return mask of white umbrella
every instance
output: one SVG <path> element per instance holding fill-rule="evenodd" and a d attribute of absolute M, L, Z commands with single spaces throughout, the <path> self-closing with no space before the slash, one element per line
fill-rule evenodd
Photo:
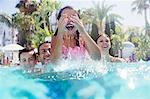
<path fill-rule="evenodd" d="M 1 49 L 4 51 L 18 51 L 23 49 L 25 48 L 18 44 L 9 44 L 5 46 Z"/>

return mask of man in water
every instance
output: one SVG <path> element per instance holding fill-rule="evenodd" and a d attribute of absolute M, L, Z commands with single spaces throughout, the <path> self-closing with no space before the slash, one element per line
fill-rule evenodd
<path fill-rule="evenodd" d="M 19 54 L 20 65 L 22 66 L 25 71 L 29 72 L 33 72 L 33 71 L 35 67 L 36 59 L 36 55 L 34 51 L 34 49 L 24 49 L 20 51 Z"/>
<path fill-rule="evenodd" d="M 51 43 L 47 41 L 42 43 L 41 43 L 38 48 L 38 54 L 39 60 L 42 64 L 42 65 L 46 64 L 50 62 L 52 57 L 51 54 L 52 54 L 51 51 Z"/>
<path fill-rule="evenodd" d="M 55 48 L 57 49 L 52 50 L 52 47 L 51 42 L 47 41 L 46 41 L 42 43 L 41 43 L 38 48 L 38 57 L 39 61 L 38 66 L 40 65 L 43 67 L 41 67 L 44 71 L 48 69 L 50 70 L 53 68 L 50 68 L 54 65 L 57 65 L 59 63 L 60 59 L 59 53 L 60 53 L 59 49 Z"/>

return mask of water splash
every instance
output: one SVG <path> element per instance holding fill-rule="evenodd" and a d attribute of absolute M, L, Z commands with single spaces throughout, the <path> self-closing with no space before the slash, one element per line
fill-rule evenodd
<path fill-rule="evenodd" d="M 54 99 L 123 99 L 122 97 L 122 96 L 126 97 L 124 99 L 128 99 L 132 96 L 134 98 L 139 98 L 136 96 L 138 92 L 143 95 L 142 99 L 149 99 L 150 97 L 148 94 L 147 96 L 143 90 L 143 87 L 146 92 L 149 92 L 150 85 L 148 84 L 150 80 L 148 80 L 150 73 L 149 63 L 107 63 L 103 64 L 97 61 L 84 61 L 80 62 L 70 61 L 68 62 L 66 61 L 59 66 L 51 66 L 49 63 L 50 70 L 47 70 L 45 73 L 37 75 L 27 74 L 23 74 L 27 79 L 21 76 L 17 76 L 13 73 L 8 70 L 9 69 L 0 70 L 0 86 L 0 90 L 0 94 L 3 98 L 1 99 L 5 99 L 7 97 L 11 97 L 11 99 L 18 99 L 22 98 L 33 99 L 38 99 L 40 98 L 38 97 L 43 97 L 39 99 L 51 99 L 50 98 Z M 48 93 L 48 95 L 44 94 Z M 44 87 L 46 86 L 47 88 Z"/>
<path fill-rule="evenodd" d="M 50 97 L 47 97 L 46 94 L 48 92 L 47 88 L 43 85 L 39 83 L 38 83 L 34 80 L 30 79 L 26 79 L 22 76 L 20 75 L 16 75 L 17 73 L 15 74 L 14 70 L 8 69 L 2 69 L 1 67 L 0 72 L 0 93 L 1 99 L 39 99 L 40 96 L 41 98 L 42 99 L 50 99 Z"/>

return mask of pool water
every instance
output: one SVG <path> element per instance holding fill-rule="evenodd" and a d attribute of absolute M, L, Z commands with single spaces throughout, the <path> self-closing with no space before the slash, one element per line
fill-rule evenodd
<path fill-rule="evenodd" d="M 86 65 L 81 64 L 77 64 L 76 63 L 76 68 L 67 68 L 63 69 L 59 68 L 55 68 L 53 71 L 38 75 L 25 74 L 15 73 L 16 69 L 14 68 L 1 68 L 0 71 L 0 93 L 1 99 L 150 99 L 150 64 L 149 62 L 129 63 L 111 63 L 101 64 L 94 62 L 89 62 L 91 63 L 86 63 Z M 72 67 L 75 67 L 74 65 L 72 63 Z"/>

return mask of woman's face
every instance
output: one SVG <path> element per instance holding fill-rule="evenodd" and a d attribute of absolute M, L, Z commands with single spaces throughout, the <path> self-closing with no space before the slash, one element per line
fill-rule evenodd
<path fill-rule="evenodd" d="M 98 45 L 102 52 L 103 51 L 108 51 L 111 47 L 111 45 L 109 37 L 105 36 L 107 35 L 103 35 L 98 38 L 97 43 Z"/>
<path fill-rule="evenodd" d="M 72 23 L 72 21 L 70 17 L 73 16 L 78 16 L 76 11 L 72 9 L 71 9 L 67 8 L 69 9 L 64 9 L 62 13 L 61 12 L 61 17 L 63 15 L 67 15 L 68 21 L 66 26 L 67 32 L 67 33 L 71 34 L 76 33 L 77 30 Z"/>

